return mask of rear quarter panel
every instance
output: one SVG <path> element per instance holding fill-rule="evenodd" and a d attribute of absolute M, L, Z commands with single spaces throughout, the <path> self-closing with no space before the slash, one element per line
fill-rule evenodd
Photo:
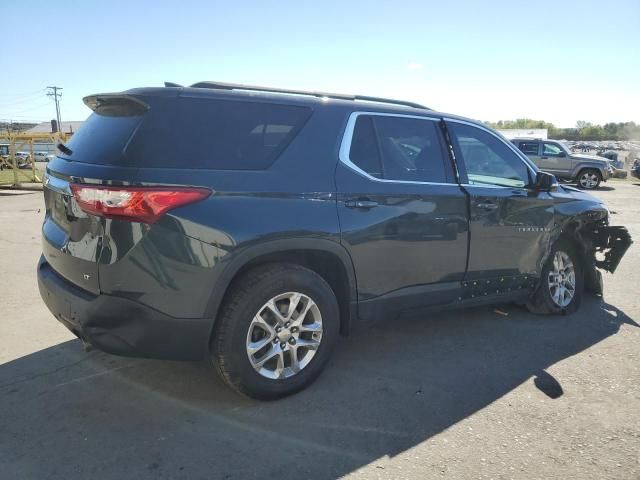
<path fill-rule="evenodd" d="M 296 239 L 324 239 L 339 245 L 339 226 L 336 207 L 334 172 L 337 160 L 337 140 L 344 114 L 336 109 L 320 109 L 311 116 L 306 125 L 271 168 L 261 171 L 224 171 L 151 168 L 128 172 L 130 182 L 148 185 L 159 184 L 173 184 L 209 187 L 214 192 L 207 200 L 173 210 L 152 226 L 105 220 L 105 241 L 100 261 L 100 285 L 103 292 L 129 297 L 173 316 L 185 318 L 210 316 L 217 310 L 211 297 L 218 296 L 227 287 L 222 274 L 235 257 L 251 258 L 245 253 L 266 243 Z M 105 178 L 104 172 L 89 172 L 97 178 Z"/>

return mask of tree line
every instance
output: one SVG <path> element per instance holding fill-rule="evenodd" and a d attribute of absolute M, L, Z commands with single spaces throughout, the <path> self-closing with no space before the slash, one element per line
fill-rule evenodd
<path fill-rule="evenodd" d="M 590 141 L 601 140 L 611 140 L 615 141 L 634 140 L 640 140 L 640 125 L 633 122 L 612 122 L 601 125 L 597 125 L 584 121 L 577 121 L 575 128 L 558 128 L 554 124 L 540 120 L 526 119 L 518 119 L 494 122 L 484 122 L 493 128 L 500 129 L 547 129 L 549 138 L 555 139 L 578 140 Z"/>

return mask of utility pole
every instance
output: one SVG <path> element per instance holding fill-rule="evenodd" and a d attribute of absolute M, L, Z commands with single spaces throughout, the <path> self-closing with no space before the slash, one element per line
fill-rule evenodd
<path fill-rule="evenodd" d="M 47 89 L 49 89 L 47 96 L 54 98 L 56 110 L 56 115 L 58 126 L 58 132 L 63 132 L 61 120 L 59 101 L 59 97 L 61 97 L 62 93 L 58 91 L 62 90 L 62 87 L 52 86 L 48 86 Z"/>

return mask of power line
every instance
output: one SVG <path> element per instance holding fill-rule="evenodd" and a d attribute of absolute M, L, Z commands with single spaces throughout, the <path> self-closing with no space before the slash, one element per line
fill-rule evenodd
<path fill-rule="evenodd" d="M 31 96 L 38 95 L 42 94 L 46 89 L 41 88 L 37 90 L 28 92 L 14 93 L 0 93 L 0 97 L 10 97 L 14 98 Z"/>
<path fill-rule="evenodd" d="M 0 105 L 5 106 L 5 107 L 32 102 L 37 99 L 41 97 L 44 92 L 44 89 L 40 92 L 26 97 L 21 98 L 17 98 L 5 99 L 0 98 Z"/>
<path fill-rule="evenodd" d="M 20 110 L 13 111 L 13 113 L 18 114 L 22 114 L 22 113 L 31 111 L 42 108 L 48 105 L 49 105 L 49 103 L 46 103 L 35 106 L 31 106 L 31 107 Z"/>
<path fill-rule="evenodd" d="M 8 117 L 0 118 L 0 122 L 5 123 L 11 123 L 9 122 L 18 123 L 33 123 L 37 124 L 45 122 L 48 123 L 46 120 L 30 117 L 23 117 L 11 116 L 13 117 Z"/>
<path fill-rule="evenodd" d="M 58 131 L 62 131 L 62 125 L 60 112 L 59 99 L 62 95 L 62 93 L 58 91 L 62 90 L 62 87 L 52 86 L 47 86 L 48 91 L 47 96 L 53 97 L 55 102 L 56 110 L 56 115 L 58 127 Z"/>

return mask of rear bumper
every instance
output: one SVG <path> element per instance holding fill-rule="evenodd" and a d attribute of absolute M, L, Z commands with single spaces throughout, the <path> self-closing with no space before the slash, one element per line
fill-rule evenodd
<path fill-rule="evenodd" d="M 55 272 L 42 256 L 38 265 L 38 281 L 41 297 L 49 309 L 57 319 L 77 336 L 98 349 L 112 354 L 137 357 L 178 360 L 197 360 L 205 357 L 208 353 L 209 338 L 213 321 L 209 319 L 191 319 L 175 318 L 128 299 L 104 294 L 94 295 L 73 285 Z"/>

